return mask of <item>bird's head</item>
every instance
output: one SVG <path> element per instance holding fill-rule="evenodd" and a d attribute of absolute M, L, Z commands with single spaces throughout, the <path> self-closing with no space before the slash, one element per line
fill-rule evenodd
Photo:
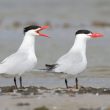
<path fill-rule="evenodd" d="M 79 30 L 75 33 L 76 37 L 82 37 L 86 39 L 94 38 L 103 37 L 103 34 L 99 33 L 94 33 L 88 30 Z"/>
<path fill-rule="evenodd" d="M 24 28 L 24 34 L 27 34 L 33 36 L 39 36 L 48 37 L 48 35 L 40 33 L 42 32 L 39 31 L 41 31 L 48 28 L 48 26 L 39 26 L 35 25 L 31 25 Z"/>

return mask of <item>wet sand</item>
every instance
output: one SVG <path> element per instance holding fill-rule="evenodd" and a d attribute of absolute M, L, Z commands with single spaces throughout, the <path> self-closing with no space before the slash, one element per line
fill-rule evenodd
<path fill-rule="evenodd" d="M 9 86 L 5 87 L 0 87 L 0 109 L 3 110 L 40 110 L 39 107 L 41 107 L 41 110 L 74 110 L 109 110 L 110 108 L 110 88 L 102 88 L 84 87 L 79 87 L 79 89 L 71 88 L 68 89 L 64 88 L 51 88 L 51 89 L 43 87 L 34 87 L 36 86 L 25 87 L 21 89 L 16 90 L 15 88 L 14 90 L 14 86 Z"/>
<path fill-rule="evenodd" d="M 46 93 L 52 94 L 50 93 L 56 94 L 60 94 L 58 95 L 65 94 L 71 96 L 71 94 L 77 94 L 75 93 L 80 94 L 84 94 L 88 93 L 90 94 L 105 95 L 110 95 L 110 88 L 100 88 L 90 87 L 86 87 L 80 86 L 77 90 L 75 87 L 63 88 L 60 87 L 54 88 L 38 87 L 34 86 L 24 87 L 16 89 L 15 90 L 15 86 L 3 86 L 5 87 L 0 87 L 0 91 L 1 95 L 13 94 L 30 95 L 30 94 L 37 95 L 42 95 Z"/>

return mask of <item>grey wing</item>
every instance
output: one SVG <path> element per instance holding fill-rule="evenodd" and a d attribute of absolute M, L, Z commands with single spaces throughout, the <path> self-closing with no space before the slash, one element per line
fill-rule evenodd
<path fill-rule="evenodd" d="M 81 53 L 76 52 L 74 53 L 68 53 L 61 57 L 57 62 L 58 66 L 55 68 L 55 72 L 68 72 L 69 74 L 70 70 L 75 70 L 76 70 L 77 66 L 78 68 L 80 64 L 81 65 L 83 58 L 81 54 Z M 71 72 L 77 73 L 75 71 L 70 72 L 73 73 Z M 71 68 L 72 68 L 73 69 L 71 69 Z"/>
<path fill-rule="evenodd" d="M 23 53 L 17 53 L 13 54 L 3 60 L 0 64 L 6 64 L 7 63 L 11 64 L 14 63 L 12 64 L 16 63 L 18 64 L 18 63 L 26 60 L 27 59 L 25 54 Z"/>
<path fill-rule="evenodd" d="M 15 54 L 13 54 L 9 56 L 3 60 L 0 64 L 2 64 L 11 59 L 14 55 Z"/>
<path fill-rule="evenodd" d="M 73 64 L 80 63 L 83 59 L 82 54 L 78 52 L 74 52 L 73 54 L 69 53 L 65 54 L 65 55 L 58 59 L 57 64 L 62 64 L 67 63 L 65 64 L 71 63 L 75 63 Z"/>
<path fill-rule="evenodd" d="M 0 73 L 6 73 L 12 71 L 14 67 L 16 70 L 19 69 L 20 67 L 24 67 L 22 66 L 27 63 L 25 63 L 27 60 L 27 56 L 23 53 L 17 53 L 13 54 L 8 57 L 1 62 L 0 67 Z"/>
<path fill-rule="evenodd" d="M 27 55 L 24 54 L 26 53 L 17 53 L 13 54 L 8 57 L 1 62 L 0 67 L 0 74 L 2 71 L 7 72 L 8 69 L 8 71 L 14 68 L 17 68 L 15 69 L 19 68 L 19 64 L 20 66 L 24 66 L 26 64 L 27 60 Z"/>

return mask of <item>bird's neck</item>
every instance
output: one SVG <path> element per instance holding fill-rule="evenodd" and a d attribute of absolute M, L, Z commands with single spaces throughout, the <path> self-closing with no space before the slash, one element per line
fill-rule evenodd
<path fill-rule="evenodd" d="M 19 51 L 30 52 L 35 52 L 35 37 L 33 36 L 29 36 L 31 35 L 26 34 L 24 37 L 23 41 L 19 49 Z"/>
<path fill-rule="evenodd" d="M 73 47 L 70 49 L 70 52 L 72 52 L 76 51 L 82 53 L 83 55 L 86 54 L 86 43 L 87 39 L 82 37 L 77 37 L 79 38 L 76 37 Z"/>

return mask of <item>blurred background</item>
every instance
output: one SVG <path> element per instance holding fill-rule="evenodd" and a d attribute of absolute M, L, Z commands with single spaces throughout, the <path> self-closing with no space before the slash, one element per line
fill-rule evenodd
<path fill-rule="evenodd" d="M 47 63 L 52 64 L 56 62 L 58 58 L 68 51 L 70 49 L 74 42 L 75 37 L 74 34 L 78 29 L 87 29 L 94 32 L 99 32 L 104 34 L 104 37 L 99 39 L 88 41 L 87 46 L 88 67 L 86 71 L 85 71 L 83 75 L 89 76 L 94 75 L 98 75 L 99 77 L 104 76 L 110 76 L 110 57 L 109 59 L 110 53 L 110 35 L 109 37 L 110 31 L 110 0 L 56 0 L 7 0 L 0 0 L 0 61 L 1 61 L 6 57 L 16 51 L 19 47 L 22 41 L 24 36 L 23 33 L 23 28 L 26 26 L 33 24 L 45 25 L 49 25 L 49 29 L 44 32 L 49 35 L 49 38 L 36 38 L 36 54 L 38 58 L 38 64 L 36 68 L 44 68 L 45 63 Z"/>

